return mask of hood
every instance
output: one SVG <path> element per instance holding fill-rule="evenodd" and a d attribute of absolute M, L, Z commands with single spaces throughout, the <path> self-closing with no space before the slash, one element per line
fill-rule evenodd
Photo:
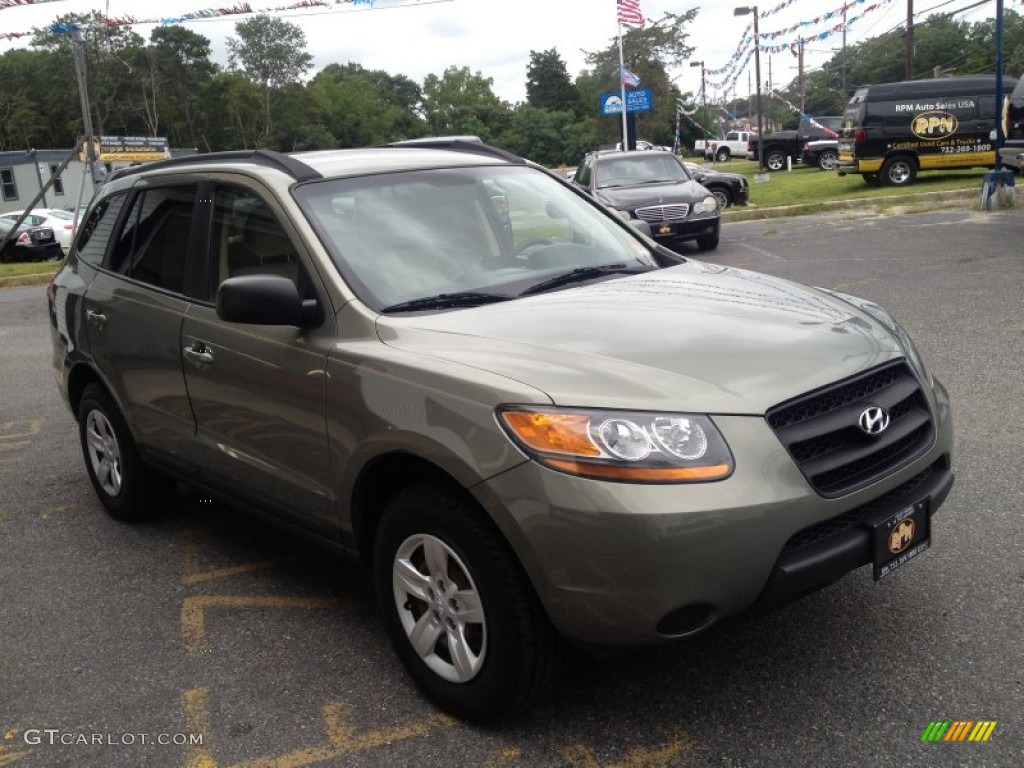
<path fill-rule="evenodd" d="M 597 196 L 603 202 L 617 209 L 630 210 L 640 207 L 652 205 L 682 203 L 692 203 L 702 199 L 710 193 L 696 181 L 687 180 L 678 182 L 645 184 L 622 187 L 605 188 L 597 190 Z"/>
<path fill-rule="evenodd" d="M 557 404 L 583 406 L 758 415 L 780 402 L 904 354 L 890 332 L 868 315 L 827 293 L 761 274 L 691 262 L 669 268 L 487 306 L 412 317 L 380 316 L 377 329 L 382 342 L 407 351 L 448 360 L 517 380 L 543 391 Z"/>

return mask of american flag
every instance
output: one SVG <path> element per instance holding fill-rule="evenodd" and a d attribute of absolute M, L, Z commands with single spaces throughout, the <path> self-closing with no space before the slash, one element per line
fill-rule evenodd
<path fill-rule="evenodd" d="M 640 7 L 639 0 L 617 0 L 618 17 L 618 22 L 622 24 L 641 26 L 645 25 L 645 19 Z"/>
<path fill-rule="evenodd" d="M 621 67 L 621 80 L 623 84 L 633 87 L 639 86 L 641 82 L 641 78 L 624 67 Z"/>

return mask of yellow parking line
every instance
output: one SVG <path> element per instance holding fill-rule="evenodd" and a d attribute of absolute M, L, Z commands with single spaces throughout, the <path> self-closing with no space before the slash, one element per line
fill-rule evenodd
<path fill-rule="evenodd" d="M 209 748 L 212 737 L 212 726 L 209 711 L 209 692 L 206 686 L 185 691 L 183 695 L 183 707 L 185 714 L 185 731 L 190 734 L 202 734 L 203 743 L 199 745 L 189 743 L 186 748 L 186 759 L 185 768 L 216 768 L 216 762 Z"/>
<path fill-rule="evenodd" d="M 71 510 L 76 507 L 73 505 L 62 505 L 60 506 L 51 507 L 43 510 L 39 513 L 41 518 L 48 521 L 53 515 Z"/>
<path fill-rule="evenodd" d="M 629 750 L 622 761 L 605 764 L 600 763 L 592 749 L 582 744 L 571 745 L 563 750 L 563 755 L 570 765 L 576 768 L 660 768 L 674 764 L 674 760 L 684 751 L 693 746 L 693 740 L 684 733 L 680 733 L 663 746 L 658 748 L 636 747 Z"/>
<path fill-rule="evenodd" d="M 196 544 L 188 544 L 185 549 L 182 581 L 183 585 L 192 585 L 209 581 L 257 571 L 279 564 L 280 560 L 259 561 L 224 567 L 203 570 L 200 564 L 200 554 L 201 548 Z"/>
<path fill-rule="evenodd" d="M 506 746 L 501 748 L 498 753 L 490 758 L 483 764 L 483 768 L 497 768 L 511 764 L 521 758 L 521 750 L 517 747 L 510 747 Z"/>
<path fill-rule="evenodd" d="M 232 768 L 300 768 L 383 745 L 405 740 L 425 734 L 436 728 L 450 726 L 458 722 L 453 718 L 439 713 L 428 716 L 418 722 L 363 732 L 357 735 L 355 726 L 346 721 L 348 706 L 338 701 L 324 705 L 323 712 L 329 743 L 296 750 L 279 756 L 254 759 L 235 764 Z"/>
<path fill-rule="evenodd" d="M 22 421 L 0 422 L 0 441 L 9 440 L 14 438 L 31 437 L 37 435 L 41 432 L 43 419 L 30 419 Z M 24 431 L 14 432 L 16 428 L 21 429 L 24 424 Z"/>
<path fill-rule="evenodd" d="M 10 765 L 28 755 L 28 751 L 24 751 L 4 753 L 2 752 L 2 748 L 0 748 L 0 767 Z"/>
<path fill-rule="evenodd" d="M 184 597 L 182 608 L 182 631 L 185 647 L 191 653 L 198 653 L 205 648 L 205 613 L 207 609 L 217 607 L 246 608 L 335 608 L 340 606 L 339 600 L 332 598 L 218 596 L 203 596 Z"/>

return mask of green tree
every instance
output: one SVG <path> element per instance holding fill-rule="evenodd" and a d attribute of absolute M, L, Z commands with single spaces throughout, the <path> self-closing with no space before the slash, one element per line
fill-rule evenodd
<path fill-rule="evenodd" d="M 559 111 L 568 111 L 580 117 L 584 114 L 583 103 L 578 90 L 568 74 L 566 64 L 555 48 L 542 52 L 531 51 L 527 74 L 526 90 L 528 104 L 533 107 Z"/>
<path fill-rule="evenodd" d="M 365 69 L 354 62 L 346 65 L 332 64 L 319 71 L 309 84 L 309 90 L 315 99 L 326 128 L 334 137 L 335 146 L 348 147 L 376 145 L 396 140 L 421 136 L 425 134 L 425 124 L 416 112 L 423 97 L 418 85 L 404 76 L 393 76 L 383 71 Z"/>
<path fill-rule="evenodd" d="M 597 142 L 597 128 L 595 120 L 580 120 L 573 111 L 541 109 L 528 104 L 519 104 L 513 111 L 509 128 L 499 139 L 499 143 L 510 151 L 549 167 L 577 165 L 587 151 L 593 149 Z"/>
<path fill-rule="evenodd" d="M 210 40 L 181 26 L 170 25 L 158 27 L 151 33 L 150 44 L 146 49 L 146 63 L 157 103 L 162 113 L 167 115 L 165 133 L 173 146 L 199 147 L 198 112 L 205 107 L 200 102 L 203 84 L 212 79 L 218 69 L 210 60 Z"/>
<path fill-rule="evenodd" d="M 261 14 L 235 24 L 235 28 L 238 38 L 228 38 L 229 60 L 232 68 L 241 70 L 254 83 L 262 89 L 263 105 L 263 144 L 269 143 L 272 129 L 271 106 L 273 92 L 278 91 L 288 84 L 298 82 L 303 74 L 312 66 L 312 56 L 305 50 L 306 39 L 301 27 L 281 19 Z"/>
<path fill-rule="evenodd" d="M 142 38 L 128 27 L 107 27 L 102 24 L 103 14 L 97 10 L 85 14 L 71 13 L 60 16 L 56 21 L 57 26 L 67 29 L 76 27 L 80 30 L 88 77 L 89 98 L 94 132 L 99 135 L 123 133 L 142 133 L 144 129 L 134 106 L 138 101 L 139 82 L 132 64 L 144 42 Z M 77 83 L 71 53 L 72 36 L 66 31 L 53 31 L 52 26 L 45 29 L 35 29 L 31 44 L 35 48 L 50 52 L 61 59 L 61 69 L 65 72 L 66 86 L 63 90 L 71 104 L 78 105 Z M 75 133 L 82 133 L 83 129 L 79 120 Z"/>
<path fill-rule="evenodd" d="M 641 78 L 642 87 L 652 88 L 653 111 L 637 114 L 636 121 L 639 137 L 661 144 L 672 145 L 674 133 L 676 102 L 681 94 L 666 73 L 687 60 L 694 48 L 686 43 L 690 35 L 684 30 L 696 17 L 699 10 L 695 8 L 680 14 L 666 13 L 662 18 L 641 28 L 630 28 L 624 32 L 622 42 L 625 67 Z M 618 40 L 613 38 L 605 49 L 585 53 L 588 69 L 576 79 L 585 103 L 596 109 L 600 93 L 620 89 L 620 80 Z M 599 134 L 605 143 L 618 142 L 621 131 L 619 122 L 605 117 L 599 124 Z"/>
<path fill-rule="evenodd" d="M 429 132 L 435 135 L 477 135 L 486 142 L 493 142 L 507 129 L 511 113 L 509 105 L 498 98 L 492 90 L 493 79 L 484 77 L 480 72 L 472 73 L 469 68 L 450 66 L 440 78 L 433 74 L 428 74 L 424 81 L 424 112 Z"/>

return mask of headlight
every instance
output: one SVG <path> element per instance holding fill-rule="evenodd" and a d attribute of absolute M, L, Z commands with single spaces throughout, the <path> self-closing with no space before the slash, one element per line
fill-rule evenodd
<path fill-rule="evenodd" d="M 499 420 L 515 443 L 533 459 L 550 468 L 575 475 L 630 482 L 696 482 L 722 479 L 730 475 L 734 466 L 728 447 L 709 417 L 691 414 L 548 407 L 504 406 L 498 409 Z"/>
<path fill-rule="evenodd" d="M 699 202 L 694 204 L 693 209 L 694 213 L 709 213 L 714 212 L 717 208 L 717 201 L 715 197 L 711 195 L 709 195 Z"/>

